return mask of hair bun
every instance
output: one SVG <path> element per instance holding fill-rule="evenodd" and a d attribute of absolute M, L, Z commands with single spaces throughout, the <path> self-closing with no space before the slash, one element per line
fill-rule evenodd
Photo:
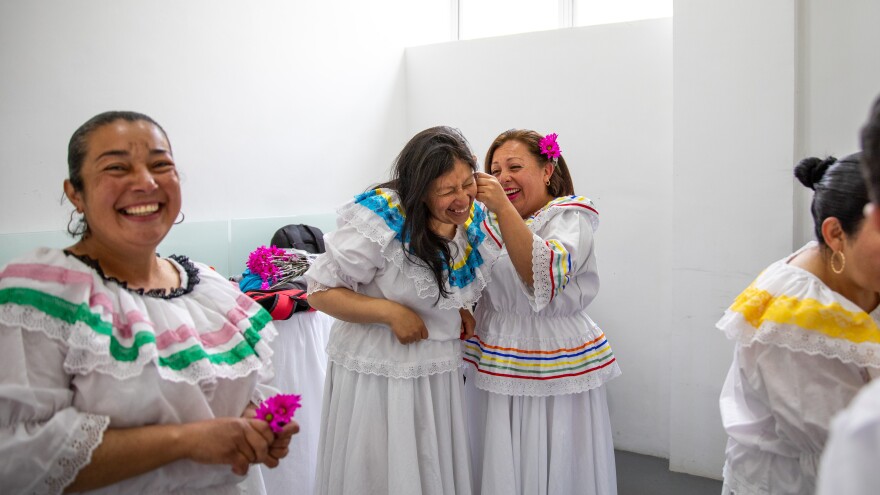
<path fill-rule="evenodd" d="M 828 168 L 837 161 L 832 155 L 824 159 L 814 157 L 805 158 L 798 163 L 795 168 L 794 173 L 798 180 L 805 186 L 811 189 L 815 189 L 814 185 L 821 180 Z"/>

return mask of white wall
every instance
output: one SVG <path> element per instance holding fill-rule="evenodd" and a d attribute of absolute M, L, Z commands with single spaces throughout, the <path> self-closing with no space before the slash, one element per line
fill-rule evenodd
<path fill-rule="evenodd" d="M 603 286 L 590 312 L 608 334 L 625 374 L 608 386 L 617 447 L 667 457 L 673 469 L 719 477 L 725 447 L 716 402 L 733 348 L 713 327 L 720 314 L 761 269 L 810 237 L 802 187 L 790 178 L 794 162 L 805 155 L 844 154 L 857 148 L 856 134 L 880 88 L 880 65 L 876 64 L 880 4 L 874 0 L 783 0 L 777 1 L 675 0 L 675 18 L 419 47 L 402 52 L 404 46 L 445 40 L 449 33 L 449 3 L 445 0 L 362 2 L 356 0 L 235 2 L 228 0 L 117 2 L 110 0 L 0 1 L 0 217 L 0 234 L 64 229 L 70 206 L 59 204 L 69 135 L 87 118 L 109 108 L 135 109 L 152 115 L 168 129 L 184 179 L 184 209 L 190 221 L 325 213 L 357 191 L 384 178 L 392 160 L 410 134 L 439 122 L 461 127 L 481 160 L 489 141 L 500 131 L 518 126 L 556 133 L 574 173 L 576 190 L 597 200 L 603 222 L 597 236 Z"/>
<path fill-rule="evenodd" d="M 608 389 L 616 447 L 666 457 L 669 443 L 669 365 L 672 295 L 671 271 L 672 249 L 672 70 L 671 18 L 631 23 L 560 30 L 407 49 L 408 130 L 410 134 L 435 124 L 457 125 L 469 139 L 482 165 L 488 144 L 500 132 L 513 127 L 530 128 L 546 133 L 557 132 L 578 193 L 592 198 L 597 203 L 602 222 L 596 238 L 602 289 L 590 309 L 591 316 L 606 332 L 624 373 Z"/>
<path fill-rule="evenodd" d="M 718 398 L 734 348 L 714 326 L 723 311 L 765 266 L 791 252 L 793 208 L 791 170 L 793 166 L 795 103 L 795 0 L 765 1 L 677 0 L 674 5 L 675 16 L 674 29 L 674 252 L 673 285 L 674 295 L 672 380 L 670 466 L 673 470 L 718 477 L 723 464 L 726 436 L 721 428 Z"/>
<path fill-rule="evenodd" d="M 877 50 L 880 45 L 880 31 L 876 28 L 880 17 L 880 3 L 875 0 L 847 0 L 843 2 L 829 2 L 825 0 L 799 1 L 799 40 L 798 107 L 799 111 L 796 155 L 797 159 L 809 156 L 844 156 L 860 149 L 858 131 L 867 119 L 868 109 L 880 92 L 880 65 Z M 795 181 L 796 215 L 794 244 L 797 248 L 814 237 L 812 219 L 809 212 L 811 191 Z"/>
<path fill-rule="evenodd" d="M 119 2 L 112 0 L 0 1 L 0 212 L 0 234 L 64 229 L 71 207 L 59 204 L 66 167 L 66 146 L 71 133 L 89 117 L 109 109 L 132 109 L 152 115 L 168 131 L 183 180 L 183 209 L 189 221 L 282 216 L 327 212 L 366 186 L 384 179 L 390 164 L 406 139 L 403 46 L 448 40 L 450 7 L 447 0 L 362 2 L 357 0 L 303 1 L 164 0 Z"/>

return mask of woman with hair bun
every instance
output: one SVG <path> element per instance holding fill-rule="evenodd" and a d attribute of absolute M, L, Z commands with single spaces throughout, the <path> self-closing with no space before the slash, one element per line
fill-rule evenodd
<path fill-rule="evenodd" d="M 720 397 L 721 420 L 729 436 L 726 452 L 723 493 L 748 494 L 806 494 L 815 492 L 818 461 L 826 442 L 831 418 L 846 406 L 864 384 L 880 371 L 880 331 L 878 325 L 880 294 L 880 233 L 865 227 L 863 210 L 869 199 L 859 167 L 859 153 L 840 159 L 805 158 L 794 169 L 800 182 L 814 191 L 811 208 L 816 240 L 769 266 L 738 296 L 716 326 L 736 343 L 733 361 Z"/>

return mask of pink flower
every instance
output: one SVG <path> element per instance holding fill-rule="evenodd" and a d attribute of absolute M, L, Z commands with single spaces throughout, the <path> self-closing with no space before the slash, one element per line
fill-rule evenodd
<path fill-rule="evenodd" d="M 301 396 L 290 394 L 277 394 L 260 403 L 256 411 L 256 418 L 261 419 L 268 422 L 273 432 L 280 433 L 285 425 L 289 423 L 292 419 L 296 410 L 301 407 Z"/>
<path fill-rule="evenodd" d="M 539 142 L 541 153 L 546 155 L 548 159 L 553 159 L 561 157 L 561 150 L 556 140 L 558 135 L 555 133 L 551 133 L 542 138 Z"/>
<path fill-rule="evenodd" d="M 266 290 L 281 276 L 277 262 L 282 262 L 287 261 L 292 257 L 283 250 L 273 245 L 272 247 L 260 246 L 250 254 L 247 262 L 247 266 L 251 273 L 260 276 L 262 280 L 261 289 Z"/>

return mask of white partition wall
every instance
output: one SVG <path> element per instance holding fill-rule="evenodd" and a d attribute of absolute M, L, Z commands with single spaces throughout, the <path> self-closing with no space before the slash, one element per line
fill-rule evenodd
<path fill-rule="evenodd" d="M 602 222 L 597 235 L 597 249 L 602 287 L 589 312 L 608 336 L 624 374 L 610 384 L 608 391 L 616 447 L 652 455 L 669 456 L 669 356 L 681 353 L 670 346 L 672 294 L 672 100 L 671 19 L 560 30 L 407 49 L 408 133 L 445 123 L 461 128 L 482 163 L 490 141 L 500 132 L 515 126 L 559 133 L 559 142 L 573 175 L 576 191 L 596 201 Z"/>
<path fill-rule="evenodd" d="M 449 39 L 449 0 L 361 2 L 356 0 L 239 2 L 230 0 L 80 1 L 51 0 L 35 1 L 0 1 L 0 212 L 0 234 L 61 230 L 66 226 L 70 204 L 60 205 L 62 181 L 66 176 L 66 146 L 71 133 L 86 119 L 108 109 L 138 110 L 154 117 L 169 133 L 182 179 L 184 211 L 189 222 L 331 213 L 343 200 L 386 177 L 390 164 L 407 138 L 405 124 L 404 46 Z"/>

